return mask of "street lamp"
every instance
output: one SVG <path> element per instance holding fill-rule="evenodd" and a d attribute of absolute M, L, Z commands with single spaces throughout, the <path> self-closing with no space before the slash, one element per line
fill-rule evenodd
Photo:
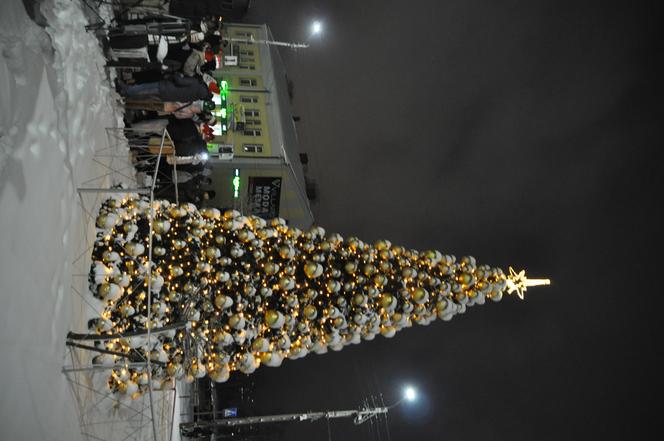
<path fill-rule="evenodd" d="M 198 421 L 180 424 L 181 433 L 186 434 L 190 434 L 207 428 L 210 429 L 214 427 L 230 427 L 257 424 L 274 423 L 290 421 L 295 421 L 299 422 L 308 421 L 315 421 L 324 418 L 328 420 L 332 419 L 352 417 L 355 425 L 359 425 L 373 418 L 377 418 L 380 415 L 387 415 L 388 411 L 402 403 L 403 401 L 412 402 L 417 398 L 417 392 L 411 385 L 404 388 L 403 395 L 400 400 L 390 406 L 376 407 L 371 407 L 367 405 L 359 409 L 339 410 L 332 410 L 316 412 L 305 412 L 289 414 L 239 417 L 231 418 L 214 419 L 207 421 Z"/>
<path fill-rule="evenodd" d="M 404 401 L 411 402 L 415 401 L 417 397 L 417 392 L 415 388 L 411 386 L 406 386 L 403 390 L 403 394 L 401 398 L 396 402 L 388 407 L 388 409 L 391 409 L 399 405 Z"/>
<path fill-rule="evenodd" d="M 316 35 L 320 34 L 322 30 L 322 26 L 321 22 L 316 20 L 316 21 L 313 22 L 312 27 L 312 35 Z"/>
<path fill-rule="evenodd" d="M 413 402 L 417 397 L 417 393 L 415 389 L 411 386 L 407 386 L 404 390 L 404 398 L 406 401 Z"/>

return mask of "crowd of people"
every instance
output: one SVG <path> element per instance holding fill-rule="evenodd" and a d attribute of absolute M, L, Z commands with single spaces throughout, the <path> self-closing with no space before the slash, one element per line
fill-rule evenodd
<path fill-rule="evenodd" d="M 211 169 L 207 163 L 208 155 L 207 143 L 214 138 L 214 127 L 218 122 L 214 115 L 215 103 L 212 97 L 220 92 L 218 83 L 211 74 L 217 67 L 216 54 L 220 53 L 225 43 L 222 38 L 223 25 L 220 17 L 206 17 L 199 21 L 154 13 L 128 14 L 124 11 L 115 20 L 105 36 L 104 43 L 108 64 L 117 70 L 116 89 L 121 96 L 125 111 L 125 126 L 134 164 L 141 182 L 151 184 L 156 177 L 154 197 L 173 201 L 190 202 L 199 205 L 216 196 L 212 189 Z M 169 135 L 161 147 L 161 134 L 165 128 Z M 161 149 L 162 156 L 157 164 L 157 155 Z"/>

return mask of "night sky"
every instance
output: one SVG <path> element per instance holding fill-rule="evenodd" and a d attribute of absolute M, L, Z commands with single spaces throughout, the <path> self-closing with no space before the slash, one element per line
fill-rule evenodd
<path fill-rule="evenodd" d="M 550 276 L 554 286 L 529 290 L 524 302 L 515 297 L 473 308 L 453 320 L 405 330 L 389 340 L 382 337 L 336 352 L 284 363 L 280 369 L 262 368 L 255 373 L 257 406 L 265 413 L 354 408 L 368 395 L 382 393 L 386 402 L 396 402 L 406 382 L 420 389 L 419 402 L 398 407 L 389 413 L 389 439 L 384 424 L 356 427 L 349 421 L 333 420 L 330 432 L 333 440 L 483 440 L 638 439 L 656 425 L 654 378 L 663 346 L 655 338 L 662 293 L 659 238 L 662 225 L 659 150 L 664 147 L 659 111 L 662 86 L 657 64 L 662 55 L 661 11 L 656 2 L 522 1 L 441 0 L 437 1 L 276 1 L 256 0 L 244 22 L 267 23 L 278 41 L 304 41 L 313 18 L 322 20 L 325 32 L 305 50 L 281 52 L 295 88 L 294 105 L 302 151 L 309 153 L 311 174 L 318 183 L 319 200 L 312 206 L 318 223 L 329 231 L 371 242 L 382 237 L 408 247 L 476 257 L 481 263 L 527 270 L 531 276 Z M 329 437 L 325 421 L 314 423 L 287 423 L 285 440 L 323 440 Z"/>

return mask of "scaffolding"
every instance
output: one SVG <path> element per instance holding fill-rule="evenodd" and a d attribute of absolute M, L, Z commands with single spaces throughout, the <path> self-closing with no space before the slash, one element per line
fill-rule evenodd
<path fill-rule="evenodd" d="M 88 441 L 172 441 L 174 424 L 179 420 L 178 401 L 178 388 L 175 381 L 160 383 L 152 380 L 152 365 L 159 362 L 147 357 L 138 362 L 124 358 L 124 354 L 106 350 L 100 342 L 114 338 L 126 338 L 122 335 L 115 336 L 90 334 L 86 326 L 88 319 L 100 317 L 105 304 L 90 293 L 88 285 L 92 251 L 96 237 L 96 216 L 103 200 L 110 195 L 137 193 L 145 195 L 153 202 L 157 181 L 174 185 L 176 202 L 178 202 L 176 161 L 167 161 L 173 165 L 173 172 L 167 174 L 160 170 L 160 165 L 174 154 L 174 144 L 166 129 L 157 131 L 120 128 L 107 128 L 107 146 L 94 152 L 92 160 L 96 166 L 93 174 L 85 179 L 78 188 L 78 203 L 82 212 L 83 226 L 73 270 L 71 289 L 79 309 L 73 315 L 79 322 L 71 324 L 74 330 L 86 327 L 83 333 L 70 332 L 67 337 L 66 348 L 62 371 L 68 382 L 76 405 L 82 438 Z M 147 393 L 129 395 L 111 390 L 108 385 L 109 374 L 129 368 L 143 368 L 148 375 L 141 384 Z M 143 334 L 145 353 L 149 353 L 150 346 L 159 331 L 148 328 Z M 110 362 L 99 363 L 92 359 L 100 353 L 113 354 Z M 152 289 L 148 282 L 148 306 L 151 301 Z M 148 243 L 148 255 L 151 263 L 152 244 Z M 148 323 L 152 309 L 148 307 Z M 150 238 L 152 233 L 152 224 L 150 220 Z"/>

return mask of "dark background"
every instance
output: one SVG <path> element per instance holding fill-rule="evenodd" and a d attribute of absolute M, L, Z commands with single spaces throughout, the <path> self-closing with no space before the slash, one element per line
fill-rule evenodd
<path fill-rule="evenodd" d="M 657 2 L 521 1 L 474 0 L 404 1 L 379 0 L 281 1 L 256 0 L 244 21 L 269 24 L 277 41 L 306 41 L 312 19 L 322 19 L 325 32 L 305 50 L 281 52 L 295 88 L 294 105 L 302 150 L 309 153 L 311 171 L 318 183 L 319 200 L 313 207 L 318 223 L 329 230 L 371 241 L 382 237 L 408 247 L 477 256 L 478 262 L 527 269 L 530 276 L 550 276 L 554 286 L 529 290 L 525 302 L 509 296 L 500 303 L 473 308 L 449 322 L 405 330 L 390 340 L 380 337 L 336 353 L 285 362 L 280 369 L 261 368 L 255 375 L 257 409 L 265 413 L 354 408 L 368 395 L 382 393 L 387 403 L 397 401 L 404 383 L 414 384 L 421 392 L 418 403 L 398 407 L 389 413 L 389 438 L 396 440 L 487 440 L 634 439 L 651 433 L 657 422 L 656 403 L 662 346 L 655 333 L 661 309 L 660 228 L 662 224 L 659 150 L 663 147 L 660 112 L 661 78 L 657 65 L 662 55 L 661 9 Z M 331 423 L 332 440 L 388 440 L 384 422 L 355 428 L 349 420 Z M 287 424 L 285 440 L 328 439 L 326 422 Z"/>

